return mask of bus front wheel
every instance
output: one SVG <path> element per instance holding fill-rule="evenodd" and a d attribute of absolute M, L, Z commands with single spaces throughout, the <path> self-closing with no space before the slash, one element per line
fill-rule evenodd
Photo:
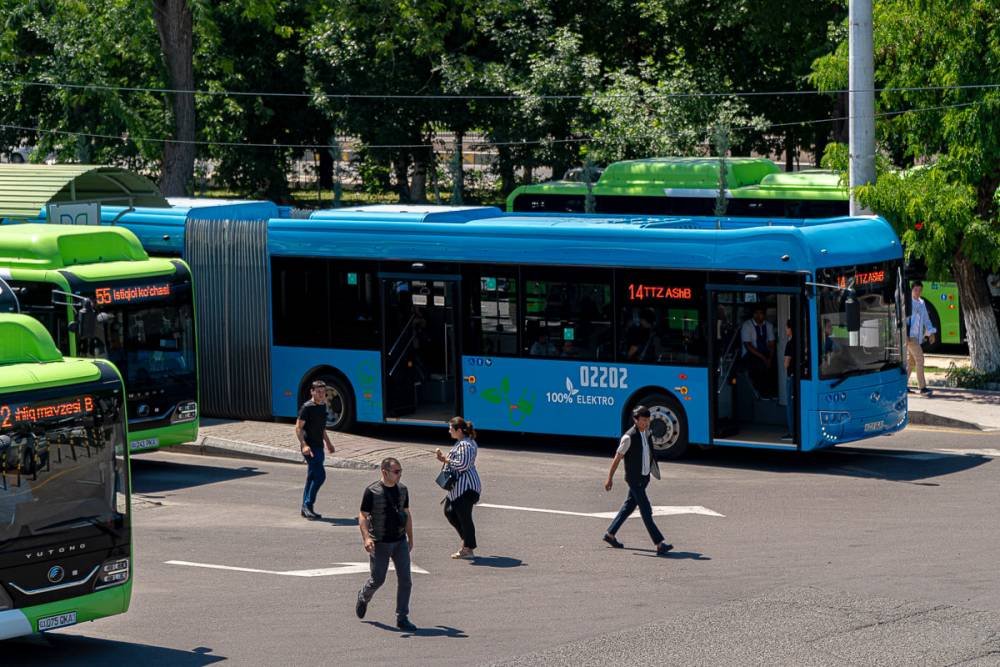
<path fill-rule="evenodd" d="M 685 413 L 676 400 L 663 394 L 651 394 L 643 397 L 637 403 L 649 408 L 651 415 L 650 427 L 651 443 L 654 454 L 661 459 L 676 459 L 681 457 L 688 451 L 688 437 Z"/>
<path fill-rule="evenodd" d="M 328 376 L 321 376 L 314 379 L 325 381 L 327 387 L 326 391 L 327 403 L 327 429 L 335 431 L 348 431 L 354 424 L 354 408 L 351 393 L 339 378 Z"/>

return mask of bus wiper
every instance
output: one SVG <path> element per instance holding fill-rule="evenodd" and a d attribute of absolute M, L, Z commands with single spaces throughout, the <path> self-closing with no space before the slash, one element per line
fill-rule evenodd
<path fill-rule="evenodd" d="M 859 375 L 866 374 L 873 371 L 870 369 L 854 369 L 846 372 L 838 378 L 835 382 L 831 384 L 831 389 L 838 387 L 841 384 L 847 379 Z"/>
<path fill-rule="evenodd" d="M 109 527 L 104 521 L 101 521 L 101 515 L 93 515 L 91 516 L 74 518 L 49 524 L 33 531 L 33 534 L 40 534 L 50 529 L 62 527 L 68 527 L 72 524 L 77 524 L 90 525 L 98 528 L 103 532 L 112 536 L 117 536 L 118 532 Z M 81 526 L 72 526 L 76 528 Z"/>

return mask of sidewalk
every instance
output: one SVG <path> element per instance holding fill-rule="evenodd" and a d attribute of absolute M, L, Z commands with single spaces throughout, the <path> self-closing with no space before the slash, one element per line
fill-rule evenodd
<path fill-rule="evenodd" d="M 910 423 L 916 425 L 927 425 L 957 428 L 967 428 L 984 431 L 1000 431 L 1000 392 L 953 388 L 947 387 L 946 371 L 953 364 L 959 367 L 969 367 L 969 356 L 925 354 L 925 367 L 932 369 L 926 372 L 927 385 L 933 392 L 932 398 L 924 398 L 916 394 L 909 394 Z M 911 388 L 915 389 L 916 375 L 911 373 Z"/>
<path fill-rule="evenodd" d="M 203 454 L 215 454 L 260 459 L 302 463 L 303 459 L 294 431 L 294 424 L 287 423 L 230 420 L 205 418 L 202 423 L 197 440 L 193 443 L 175 446 L 170 450 Z M 383 458 L 392 457 L 404 462 L 420 458 L 434 458 L 433 449 L 368 436 L 346 433 L 328 432 L 336 452 L 325 457 L 325 467 L 376 470 Z"/>
<path fill-rule="evenodd" d="M 984 431 L 1000 431 L 1000 393 L 932 386 L 933 397 L 925 398 L 913 393 L 908 396 L 910 424 L 974 429 Z"/>

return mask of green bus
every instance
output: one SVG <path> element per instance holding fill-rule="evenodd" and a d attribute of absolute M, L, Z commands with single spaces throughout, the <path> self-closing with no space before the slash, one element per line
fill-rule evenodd
<path fill-rule="evenodd" d="M 38 319 L 49 331 L 58 349 L 66 356 L 106 359 L 114 363 L 125 379 L 131 451 L 147 450 L 196 440 L 199 420 L 197 358 L 192 279 L 188 266 L 180 259 L 150 258 L 133 232 L 121 227 L 38 224 L 0 225 L 0 277 L 9 284 L 20 304 L 20 311 Z"/>
<path fill-rule="evenodd" d="M 595 213 L 709 216 L 715 215 L 720 183 L 718 158 L 692 158 L 672 157 L 622 161 L 609 165 L 590 189 Z M 732 157 L 726 160 L 726 217 L 823 218 L 849 215 L 849 196 L 837 173 L 818 169 L 783 173 L 776 164 L 767 158 Z M 579 213 L 586 210 L 587 184 L 576 181 L 555 181 L 518 187 L 507 198 L 507 210 L 512 212 Z M 956 283 L 924 281 L 923 295 L 933 324 L 939 333 L 931 350 L 943 344 L 959 344 L 965 339 Z M 910 266 L 910 278 L 920 277 L 921 267 Z"/>
<path fill-rule="evenodd" d="M 106 361 L 63 357 L 45 328 L 36 320 L 23 314 L 0 314 L 0 458 L 0 640 L 63 627 L 128 611 L 131 597 L 132 552 L 130 522 L 130 482 L 124 385 L 116 368 Z"/>

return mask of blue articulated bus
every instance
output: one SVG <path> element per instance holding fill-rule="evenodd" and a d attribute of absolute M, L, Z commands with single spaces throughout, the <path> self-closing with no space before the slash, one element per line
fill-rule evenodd
<path fill-rule="evenodd" d="M 503 214 L 492 208 L 370 207 L 322 212 L 309 220 L 270 220 L 264 247 L 271 343 L 268 358 L 272 416 L 294 417 L 313 379 L 327 380 L 330 428 L 345 430 L 357 423 L 439 424 L 457 413 L 475 421 L 478 428 L 560 435 L 616 436 L 637 403 L 652 408 L 654 445 L 661 456 L 678 457 L 692 444 L 743 446 L 807 451 L 899 431 L 907 422 L 902 303 L 903 260 L 899 239 L 880 217 L 791 220 L 676 217 Z"/>
<path fill-rule="evenodd" d="M 183 257 L 185 249 L 185 230 L 188 223 L 194 221 L 260 220 L 264 221 L 289 212 L 268 201 L 250 201 L 228 200 L 214 201 L 206 199 L 173 199 L 171 207 L 152 207 L 100 206 L 101 224 L 126 227 L 137 236 L 148 254 L 155 257 Z M 43 208 L 39 216 L 40 223 L 46 221 L 46 212 Z"/>

